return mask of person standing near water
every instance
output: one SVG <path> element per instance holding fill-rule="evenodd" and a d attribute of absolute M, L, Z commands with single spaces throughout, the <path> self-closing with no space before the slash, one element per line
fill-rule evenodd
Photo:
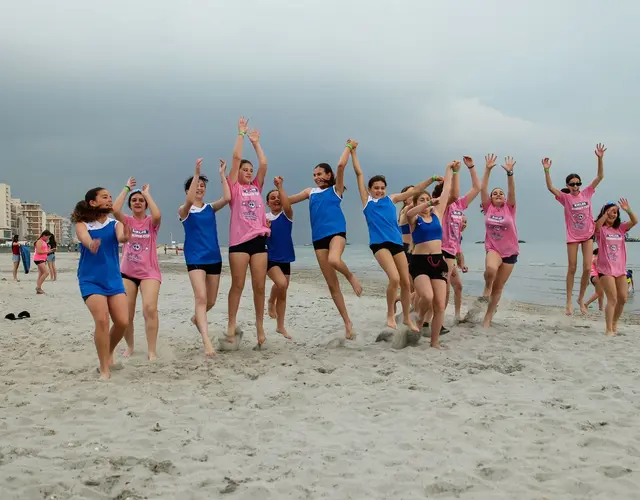
<path fill-rule="evenodd" d="M 215 305 L 217 297 L 222 266 L 222 259 L 218 239 L 216 213 L 229 203 L 231 195 L 225 174 L 226 168 L 226 162 L 220 158 L 219 174 L 222 187 L 222 197 L 212 203 L 205 203 L 203 200 L 206 194 L 208 178 L 201 174 L 202 158 L 198 158 L 196 162 L 194 175 L 187 180 L 184 185 L 186 196 L 185 203 L 178 209 L 178 216 L 184 228 L 185 236 L 183 251 L 189 277 L 194 294 L 195 312 L 191 319 L 201 335 L 206 357 L 215 357 L 215 351 L 209 337 L 208 330 L 207 312 Z"/>
<path fill-rule="evenodd" d="M 341 316 L 345 326 L 345 338 L 352 341 L 355 336 L 338 279 L 337 272 L 341 273 L 349 282 L 358 298 L 362 293 L 362 288 L 356 276 L 349 269 L 342 259 L 342 255 L 346 245 L 346 221 L 341 206 L 345 189 L 344 180 L 344 173 L 353 145 L 351 139 L 348 139 L 338 162 L 336 176 L 328 163 L 320 163 L 313 168 L 313 178 L 317 188 L 308 188 L 290 198 L 291 203 L 296 203 L 305 199 L 309 199 L 309 206 L 312 238 L 315 254 L 333 300 Z"/>
<path fill-rule="evenodd" d="M 95 324 L 94 340 L 100 365 L 98 370 L 102 379 L 110 379 L 113 364 L 113 354 L 116 347 L 123 337 L 129 321 L 127 297 L 120 271 L 119 252 L 119 243 L 126 243 L 131 238 L 131 228 L 109 217 L 113 209 L 111 194 L 105 188 L 97 187 L 87 191 L 84 200 L 77 203 L 72 215 L 77 237 L 81 244 L 79 261 L 77 274 L 81 295 L 93 317 Z M 113 324 L 110 330 L 110 318 Z"/>
<path fill-rule="evenodd" d="M 142 296 L 142 305 L 148 349 L 148 358 L 151 362 L 157 358 L 157 341 L 159 325 L 158 314 L 158 298 L 162 278 L 157 255 L 157 236 L 161 222 L 161 212 L 150 194 L 149 185 L 145 185 L 141 189 L 135 189 L 136 179 L 131 177 L 115 201 L 113 207 L 115 218 L 131 227 L 132 231 L 131 239 L 123 246 L 121 265 L 121 273 L 125 287 L 129 305 L 129 325 L 124 336 L 127 346 L 123 356 L 130 357 L 134 350 L 134 321 L 138 291 Z M 128 195 L 128 208 L 132 211 L 133 216 L 122 214 L 122 208 Z M 148 208 L 151 215 L 146 214 Z"/>
<path fill-rule="evenodd" d="M 580 289 L 577 302 L 582 313 L 586 315 L 587 309 L 584 300 L 585 293 L 588 286 L 593 252 L 593 240 L 595 225 L 592 214 L 591 200 L 597 187 L 604 178 L 603 157 L 606 150 L 603 144 L 597 144 L 595 151 L 597 159 L 597 175 L 585 189 L 581 190 L 582 183 L 581 178 L 578 174 L 572 173 L 566 176 L 566 188 L 560 190 L 553 186 L 550 171 L 553 162 L 547 157 L 542 160 L 547 188 L 564 207 L 568 261 L 568 266 L 566 278 L 566 301 L 565 314 L 569 315 L 573 314 L 572 296 L 577 266 L 578 247 L 582 249 L 582 272 L 580 284 Z"/>
<path fill-rule="evenodd" d="M 627 200 L 621 197 L 617 205 L 613 202 L 609 202 L 603 206 L 595 224 L 595 233 L 599 250 L 596 266 L 600 279 L 600 283 L 607 299 L 605 309 L 605 321 L 606 325 L 605 332 L 607 336 L 617 335 L 617 323 L 623 311 L 628 295 L 628 287 L 626 279 L 626 249 L 625 236 L 638 222 L 637 216 L 631 209 Z M 627 222 L 621 222 L 620 209 L 624 210 L 631 219 Z"/>

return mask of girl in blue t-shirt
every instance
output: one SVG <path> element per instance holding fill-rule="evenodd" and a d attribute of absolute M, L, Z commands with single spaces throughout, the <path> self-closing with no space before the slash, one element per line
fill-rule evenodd
<path fill-rule="evenodd" d="M 87 192 L 84 200 L 77 203 L 72 216 L 77 237 L 81 244 L 77 274 L 81 295 L 92 315 L 95 322 L 94 339 L 100 364 L 99 371 L 102 379 L 109 379 L 113 360 L 114 350 L 122 338 L 129 322 L 128 305 L 120 270 L 119 253 L 119 243 L 127 242 L 131 236 L 131 228 L 109 217 L 113 209 L 112 198 L 109 192 L 104 188 L 96 187 Z M 110 318 L 114 325 L 109 330 Z"/>

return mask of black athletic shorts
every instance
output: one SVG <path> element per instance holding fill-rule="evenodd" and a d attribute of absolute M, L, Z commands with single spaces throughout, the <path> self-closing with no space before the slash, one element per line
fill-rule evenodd
<path fill-rule="evenodd" d="M 346 239 L 346 232 L 338 232 L 340 233 L 333 234 L 315 241 L 313 243 L 314 250 L 329 250 L 331 241 L 335 236 L 340 236 Z"/>
<path fill-rule="evenodd" d="M 222 262 L 211 264 L 187 264 L 187 269 L 189 272 L 195 270 L 203 270 L 208 275 L 220 275 L 222 267 Z"/>
<path fill-rule="evenodd" d="M 384 249 L 388 250 L 391 254 L 393 256 L 404 251 L 404 246 L 391 242 L 382 242 L 384 243 L 370 245 L 370 248 L 374 255 L 380 250 Z"/>
<path fill-rule="evenodd" d="M 518 255 L 513 255 L 506 257 L 502 258 L 502 263 L 507 264 L 516 264 L 518 260 Z"/>
<path fill-rule="evenodd" d="M 134 278 L 130 277 L 123 273 L 121 273 L 121 277 L 124 279 L 126 279 L 132 282 L 139 288 L 140 285 L 142 280 L 137 278 Z"/>
<path fill-rule="evenodd" d="M 455 259 L 456 257 L 456 256 L 444 250 L 442 250 L 442 253 L 445 259 Z"/>
<path fill-rule="evenodd" d="M 282 272 L 285 276 L 289 276 L 291 273 L 291 264 L 289 263 L 283 263 L 271 261 L 268 261 L 267 270 L 268 272 L 271 268 L 276 267 L 280 268 Z"/>
<path fill-rule="evenodd" d="M 411 258 L 410 267 L 410 274 L 414 280 L 421 275 L 425 275 L 432 279 L 447 280 L 448 274 L 448 266 L 442 254 L 413 254 Z"/>
<path fill-rule="evenodd" d="M 251 256 L 255 254 L 263 253 L 267 253 L 267 236 L 261 235 L 240 244 L 229 247 L 228 252 L 231 253 L 245 253 Z"/>

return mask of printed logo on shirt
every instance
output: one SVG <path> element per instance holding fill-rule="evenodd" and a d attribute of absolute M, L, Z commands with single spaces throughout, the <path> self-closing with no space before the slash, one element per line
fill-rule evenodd
<path fill-rule="evenodd" d="M 454 216 L 461 217 L 465 214 L 462 211 L 458 210 L 452 210 L 451 212 L 451 216 Z"/>
<path fill-rule="evenodd" d="M 502 221 L 504 220 L 504 216 L 493 215 L 489 217 L 491 220 L 498 221 Z"/>
<path fill-rule="evenodd" d="M 254 186 L 249 186 L 251 187 L 242 188 L 242 196 L 246 196 L 248 197 L 255 196 L 259 196 L 260 194 L 258 188 Z"/>
<path fill-rule="evenodd" d="M 589 206 L 589 202 L 585 201 L 581 201 L 583 202 L 577 202 L 572 204 L 572 209 L 577 210 L 579 210 L 587 208 Z"/>
<path fill-rule="evenodd" d="M 617 233 L 607 233 L 606 235 L 606 239 L 609 240 L 616 240 L 618 241 L 622 239 L 622 235 L 621 235 Z"/>

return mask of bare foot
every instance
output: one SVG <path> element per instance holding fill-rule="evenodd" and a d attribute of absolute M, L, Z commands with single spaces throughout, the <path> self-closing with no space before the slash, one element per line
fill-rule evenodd
<path fill-rule="evenodd" d="M 355 275 L 356 274 L 351 274 L 351 275 L 348 280 L 352 287 L 356 295 L 356 296 L 360 297 L 362 294 L 363 290 L 361 286 L 359 281 Z"/>
<path fill-rule="evenodd" d="M 224 335 L 227 341 L 227 342 L 232 343 L 235 341 L 236 327 L 236 325 L 233 325 L 229 323 L 228 326 L 226 334 Z"/>
<path fill-rule="evenodd" d="M 45 291 L 40 288 L 36 288 L 36 293 L 39 294 L 45 294 Z"/>
<path fill-rule="evenodd" d="M 208 338 L 203 338 L 203 342 L 205 353 L 206 358 L 211 358 L 215 356 L 216 354 L 215 350 L 209 338 L 207 337 Z"/>
<path fill-rule="evenodd" d="M 573 308 L 571 304 L 567 304 L 565 310 L 565 315 L 570 316 L 573 314 Z"/>
<path fill-rule="evenodd" d="M 416 324 L 409 318 L 408 320 L 404 320 L 403 323 L 406 327 L 407 326 L 410 331 L 415 332 L 420 332 L 420 330 Z"/>
<path fill-rule="evenodd" d="M 278 327 L 276 328 L 276 332 L 279 333 L 285 338 L 290 340 L 292 338 L 288 333 L 285 327 L 284 326 L 282 327 Z"/>
<path fill-rule="evenodd" d="M 615 332 L 605 332 L 605 335 L 609 337 L 612 337 L 617 335 L 617 333 Z"/>
<path fill-rule="evenodd" d="M 491 321 L 487 319 L 486 318 L 483 322 L 483 328 L 490 328 L 491 326 Z"/>
<path fill-rule="evenodd" d="M 261 326 L 256 326 L 257 334 L 258 345 L 262 345 L 265 343 L 266 339 L 264 331 L 264 328 Z"/>
<path fill-rule="evenodd" d="M 584 301 L 579 300 L 578 303 L 580 310 L 581 314 L 586 315 L 588 311 L 588 309 L 584 302 Z"/>
<path fill-rule="evenodd" d="M 122 352 L 122 356 L 125 358 L 128 358 L 132 356 L 134 351 L 133 348 L 128 348 Z"/>
<path fill-rule="evenodd" d="M 387 317 L 387 327 L 391 328 L 392 329 L 397 329 L 397 324 L 395 319 L 395 315 L 392 315 Z"/>
<path fill-rule="evenodd" d="M 148 352 L 148 360 L 151 361 L 155 361 L 157 358 L 157 354 L 154 352 L 150 352 L 152 351 Z"/>
<path fill-rule="evenodd" d="M 104 381 L 106 381 L 110 379 L 110 373 L 109 371 L 103 372 L 98 369 L 99 376 L 99 380 Z"/>
<path fill-rule="evenodd" d="M 356 337 L 355 333 L 353 330 L 353 326 L 351 322 L 349 321 L 345 326 L 345 339 L 350 340 L 354 340 Z"/>
<path fill-rule="evenodd" d="M 449 347 L 445 345 L 443 345 L 438 342 L 434 343 L 432 343 L 431 342 L 430 347 L 441 350 L 449 350 Z"/>
<path fill-rule="evenodd" d="M 276 319 L 277 316 L 276 311 L 276 303 L 271 301 L 268 301 L 268 314 L 270 318 L 275 319 Z"/>

